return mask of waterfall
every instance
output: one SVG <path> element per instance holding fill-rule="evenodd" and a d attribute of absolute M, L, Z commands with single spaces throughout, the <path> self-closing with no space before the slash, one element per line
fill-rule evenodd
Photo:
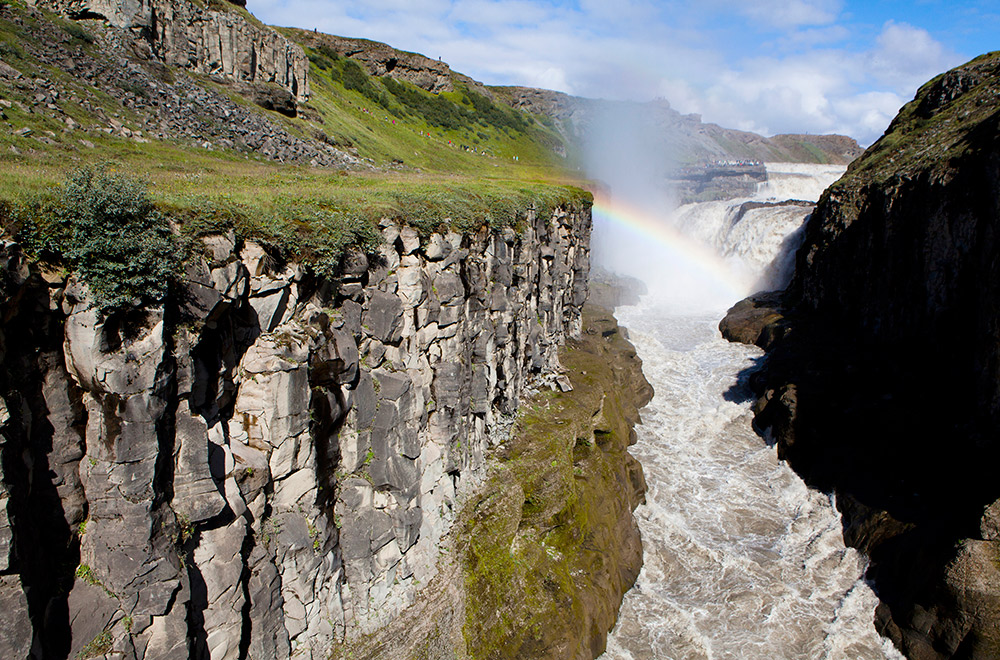
<path fill-rule="evenodd" d="M 619 308 L 618 317 L 627 325 L 656 394 L 645 410 L 633 453 L 643 464 L 649 488 L 646 502 L 636 513 L 644 544 L 644 567 L 635 586 L 626 596 L 604 658 L 608 660 L 742 658 L 821 658 L 849 660 L 903 657 L 874 630 L 873 613 L 878 599 L 863 580 L 866 559 L 843 543 L 840 517 L 830 496 L 810 489 L 751 428 L 750 395 L 744 383 L 761 350 L 724 341 L 716 324 L 739 296 L 724 299 L 716 288 L 698 281 L 698 273 L 680 280 L 670 279 L 671 268 L 665 267 L 646 280 L 651 292 L 639 306 Z M 769 179 L 753 198 L 688 205 L 673 212 L 670 225 L 693 242 L 711 248 L 749 292 L 758 287 L 781 286 L 789 275 L 790 256 L 812 206 L 779 202 L 814 198 L 843 171 L 824 166 L 770 166 Z"/>

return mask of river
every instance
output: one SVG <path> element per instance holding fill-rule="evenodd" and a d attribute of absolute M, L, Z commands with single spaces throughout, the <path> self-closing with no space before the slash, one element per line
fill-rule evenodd
<path fill-rule="evenodd" d="M 762 353 L 757 347 L 728 343 L 716 328 L 727 308 L 741 296 L 703 295 L 690 283 L 690 273 L 679 289 L 669 276 L 649 282 L 651 291 L 639 306 L 618 308 L 617 317 L 627 326 L 656 394 L 644 411 L 633 453 L 643 465 L 649 487 L 646 504 L 636 510 L 644 548 L 644 566 L 635 586 L 625 597 L 618 624 L 610 636 L 604 660 L 797 659 L 863 660 L 903 657 L 874 630 L 873 615 L 878 599 L 862 578 L 866 559 L 843 543 L 840 517 L 830 496 L 810 489 L 751 428 L 751 400 L 744 380 Z M 783 255 L 797 246 L 795 235 L 809 209 L 780 206 L 737 212 L 742 200 L 683 206 L 670 222 L 684 233 L 710 247 L 743 278 L 769 278 L 772 285 L 787 277 L 789 261 Z M 822 167 L 770 165 L 768 184 L 754 199 L 815 199 L 840 171 Z"/>

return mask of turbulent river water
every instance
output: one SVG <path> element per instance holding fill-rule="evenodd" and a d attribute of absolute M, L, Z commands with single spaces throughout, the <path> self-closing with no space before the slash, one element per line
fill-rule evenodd
<path fill-rule="evenodd" d="M 635 586 L 625 597 L 618 624 L 609 639 L 604 660 L 679 659 L 866 659 L 903 657 L 873 629 L 876 597 L 863 579 L 865 558 L 843 544 L 840 517 L 830 497 L 809 488 L 751 428 L 750 402 L 744 379 L 762 351 L 723 340 L 716 326 L 732 301 L 719 296 L 701 296 L 686 282 L 683 291 L 672 290 L 670 281 L 653 281 L 642 305 L 617 309 L 637 349 L 656 394 L 645 410 L 632 453 L 642 462 L 648 484 L 647 503 L 636 511 L 644 545 L 644 566 Z M 682 206 L 672 222 L 684 232 L 709 245 L 747 277 L 781 277 L 770 265 L 796 244 L 795 234 L 808 212 L 808 208 L 764 207 L 737 216 L 741 201 Z M 814 199 L 839 173 L 832 168 L 769 166 L 769 183 L 755 199 Z"/>

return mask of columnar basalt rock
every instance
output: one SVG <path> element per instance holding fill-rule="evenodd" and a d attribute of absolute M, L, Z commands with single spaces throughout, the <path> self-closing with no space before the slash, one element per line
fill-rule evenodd
<path fill-rule="evenodd" d="M 156 56 L 167 64 L 181 66 L 201 73 L 221 75 L 247 83 L 275 83 L 300 101 L 309 97 L 308 69 L 309 63 L 302 48 L 273 30 L 251 19 L 249 14 L 234 7 L 227 9 L 211 9 L 183 0 L 34 0 L 29 3 L 73 17 L 102 17 L 115 27 L 131 29 L 145 38 Z"/>
<path fill-rule="evenodd" d="M 579 332 L 589 264 L 590 209 L 561 209 L 540 216 L 530 209 L 518 230 L 419 235 L 413 229 L 384 220 L 380 255 L 348 254 L 340 281 L 332 283 L 234 236 L 210 236 L 162 307 L 102 318 L 83 284 L 23 262 L 16 244 L 3 246 L 4 350 L 0 367 L 2 485 L 0 515 L 0 599 L 9 634 L 0 645 L 3 657 L 22 657 L 33 642 L 49 657 L 108 651 L 125 658 L 326 658 L 335 642 L 385 624 L 433 577 L 441 536 L 451 527 L 458 504 L 482 480 L 487 453 L 530 384 L 557 377 L 559 345 Z M 43 563 L 60 567 L 46 576 Z"/>

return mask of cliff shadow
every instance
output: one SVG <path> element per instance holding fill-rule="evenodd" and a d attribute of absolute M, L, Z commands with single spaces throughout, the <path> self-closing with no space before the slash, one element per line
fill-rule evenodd
<path fill-rule="evenodd" d="M 28 283 L 20 297 L 12 298 L 17 307 L 6 310 L 3 332 L 4 361 L 0 373 L 0 387 L 10 418 L 5 425 L 5 439 L 1 454 L 3 479 L 11 497 L 7 505 L 12 535 L 12 572 L 18 573 L 27 603 L 32 631 L 8 631 L 4 633 L 33 636 L 32 657 L 66 658 L 71 651 L 72 637 L 68 597 L 74 585 L 81 552 L 76 526 L 86 518 L 87 504 L 79 479 L 78 464 L 84 453 L 87 414 L 82 402 L 82 393 L 65 371 L 62 352 L 62 315 L 50 312 L 44 283 Z M 20 315 L 32 317 L 31 323 L 20 320 Z"/>
<path fill-rule="evenodd" d="M 753 363 L 738 372 L 736 380 L 723 394 L 723 399 L 729 402 L 740 404 L 757 400 L 758 396 L 755 392 L 755 382 L 761 378 L 761 372 L 766 362 L 766 354 L 751 359 Z"/>

